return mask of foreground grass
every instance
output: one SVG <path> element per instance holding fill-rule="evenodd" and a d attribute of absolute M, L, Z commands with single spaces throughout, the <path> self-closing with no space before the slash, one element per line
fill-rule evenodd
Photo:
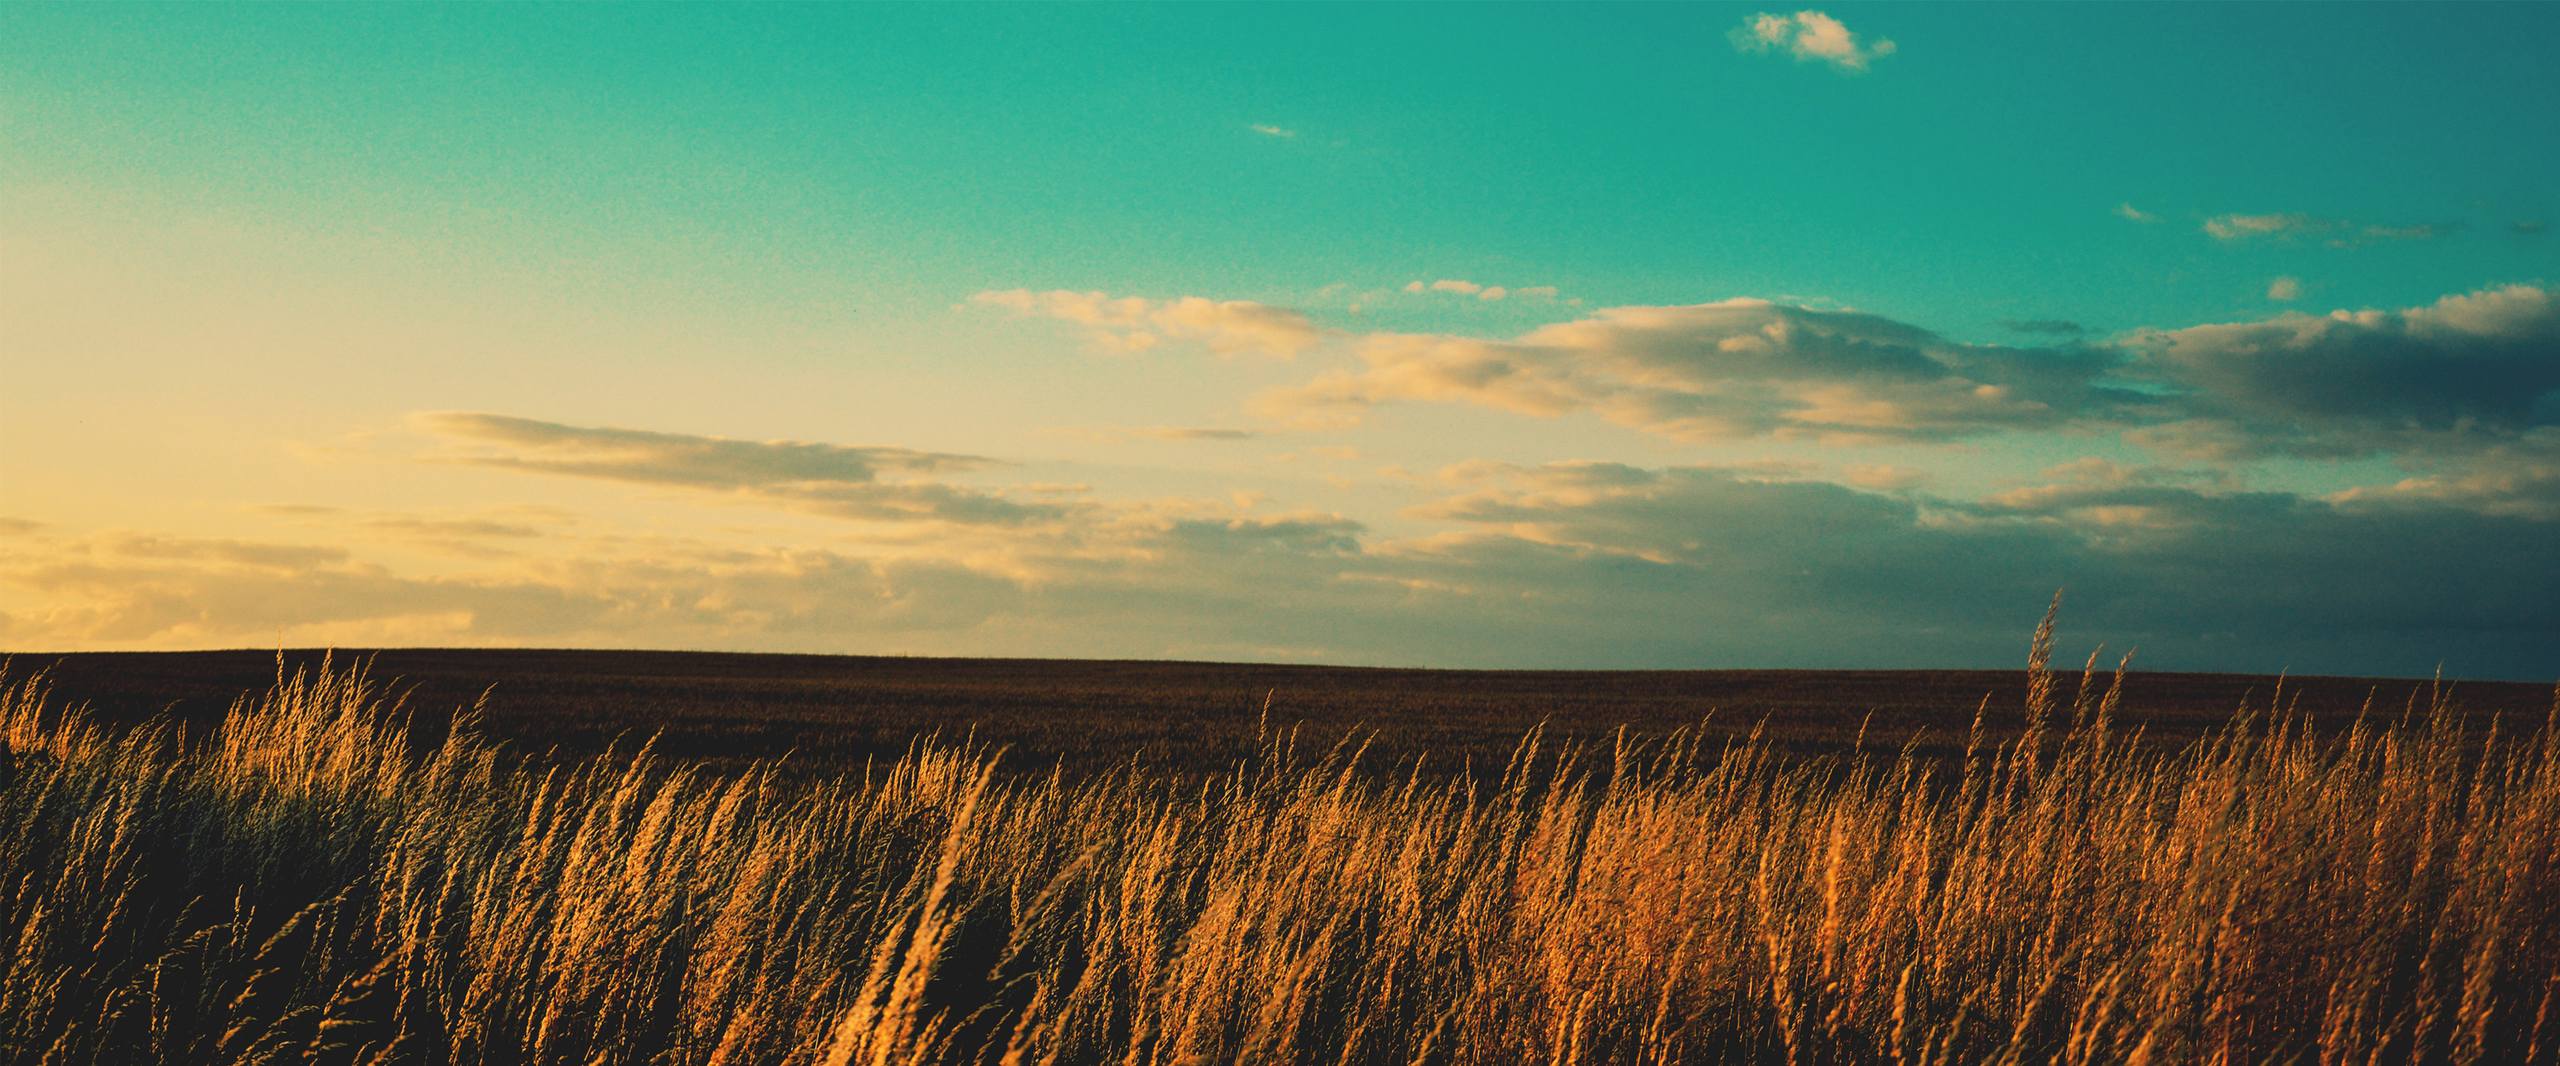
<path fill-rule="evenodd" d="M 1268 739 L 1261 754 L 1208 781 L 1135 767 L 1094 779 L 996 773 L 996 753 L 928 742 L 888 767 L 814 781 L 770 767 L 713 775 L 642 751 L 561 765 L 504 756 L 461 726 L 432 750 L 413 750 L 361 671 L 287 676 L 208 736 L 100 729 L 19 683 L 0 702 L 0 1061 L 34 1063 L 516 1063 L 2511 1062 L 2560 1061 L 2560 729 L 2519 737 L 2469 731 L 2441 704 L 2316 738 L 2300 720 L 2269 714 L 2175 754 L 2138 745 L 2113 723 L 2117 691 L 2084 676 L 2072 699 L 2040 671 L 2024 740 L 1969 750 L 1959 766 L 1888 752 L 1789 762 L 1758 741 L 1709 745 L 1682 738 L 1545 752 L 1533 735 L 1502 773 L 1425 774 Z"/>

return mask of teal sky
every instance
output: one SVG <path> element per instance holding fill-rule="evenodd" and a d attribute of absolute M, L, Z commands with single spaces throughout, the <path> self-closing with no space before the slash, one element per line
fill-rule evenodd
<path fill-rule="evenodd" d="M 2053 587 L 2073 588 L 2073 628 L 2169 667 L 2560 675 L 2560 310 L 2560 162 L 2552 5 L 1825 6 L 1754 37 L 1755 6 L 10 6 L 0 13 L 0 537 L 0 645 L 31 649 L 340 642 L 567 644 L 1597 666 L 2006 665 Z M 771 474 L 780 441 L 837 446 L 843 465 Z M 872 448 L 983 458 L 909 463 Z"/>

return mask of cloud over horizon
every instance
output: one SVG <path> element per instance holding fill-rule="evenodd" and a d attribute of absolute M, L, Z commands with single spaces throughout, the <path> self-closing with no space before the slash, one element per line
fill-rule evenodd
<path fill-rule="evenodd" d="M 927 538 L 899 557 L 554 529 L 532 539 L 510 523 L 457 518 L 393 531 L 510 541 L 526 551 L 440 570 L 386 564 L 350 547 L 125 533 L 29 532 L 36 542 L 0 562 L 0 585 L 34 597 L 0 616 L 0 639 L 14 645 L 259 645 L 289 634 L 386 643 L 633 645 L 953 654 L 1240 657 L 1492 666 L 1939 665 L 2011 653 L 2054 587 L 2067 587 L 2071 632 L 2144 649 L 2145 662 L 2189 668 L 2423 674 L 2441 659 L 2462 673 L 2535 679 L 2560 633 L 2560 570 L 2540 547 L 2560 535 L 2560 466 L 2547 453 L 2506 454 L 2494 472 L 2406 479 L 2323 496 L 2245 487 L 2214 471 L 2079 460 L 1979 499 L 1914 492 L 1908 471 L 1844 471 L 1845 484 L 1788 466 L 1475 461 L 1443 469 L 1405 516 L 1421 529 L 1391 534 L 1344 515 L 1306 510 L 1250 515 L 1214 501 L 1114 501 L 1061 510 L 1042 523 L 983 527 L 1009 563 Z M 591 433 L 534 422 L 540 440 Z M 788 492 L 749 500 L 799 510 Z M 2244 656 L 2228 642 L 2235 632 L 2259 641 Z"/>

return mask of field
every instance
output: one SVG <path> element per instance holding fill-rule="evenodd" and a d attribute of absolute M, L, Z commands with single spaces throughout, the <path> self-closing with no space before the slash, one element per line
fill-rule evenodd
<path fill-rule="evenodd" d="M 2029 680 L 2024 671 L 1464 671 L 1173 662 L 832 657 L 661 652 L 359 649 L 334 652 L 338 665 L 370 661 L 373 676 L 403 701 L 431 742 L 454 709 L 482 704 L 484 735 L 523 751 L 590 755 L 655 737 L 659 754 L 731 765 L 789 755 L 792 766 L 842 767 L 901 756 L 915 738 L 933 733 L 1004 749 L 1007 768 L 1088 771 L 1120 765 L 1134 755 L 1159 768 L 1223 770 L 1252 749 L 1265 718 L 1323 745 L 1355 732 L 1392 757 L 1429 753 L 1431 767 L 1502 761 L 1532 727 L 1555 739 L 1605 741 L 1620 727 L 1656 738 L 1684 728 L 1721 740 L 1759 733 L 1773 748 L 1812 756 L 1866 742 L 1938 756 L 1960 754 L 1979 708 L 1991 738 L 2016 736 Z M 275 652 L 19 655 L 12 676 L 45 671 L 58 701 L 88 704 L 100 720 L 132 724 L 163 713 L 201 731 L 216 725 L 239 695 L 269 687 L 279 671 Z M 2122 727 L 2140 727 L 2154 744 L 2183 744 L 2228 721 L 2245 703 L 2265 711 L 2277 700 L 2327 729 L 2343 728 L 2367 708 L 2382 717 L 2430 704 L 2439 686 L 2425 680 L 2132 673 Z M 2552 696 L 2548 685 L 2463 681 L 2443 689 L 2476 727 L 2538 728 Z M 325 653 L 299 650 L 283 656 L 286 672 L 318 668 Z"/>
<path fill-rule="evenodd" d="M 269 654 L 21 657 L 0 710 L 0 931 L 15 947 L 0 980 L 0 1061 L 38 1063 L 481 1063 L 2560 1062 L 2560 739 L 2546 687 L 2309 680 L 2221 678 L 2030 671 L 2009 674 L 1482 674 L 1186 664 L 989 662 L 550 652 L 383 652 L 366 671 Z"/>

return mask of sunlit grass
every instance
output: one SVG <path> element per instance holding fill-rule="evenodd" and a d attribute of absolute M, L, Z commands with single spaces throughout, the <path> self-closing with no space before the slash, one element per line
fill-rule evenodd
<path fill-rule="evenodd" d="M 32 1063 L 552 1063 L 2483 1062 L 2551 1061 L 2560 1054 L 2560 732 L 2467 731 L 2453 707 L 2391 708 L 2334 736 L 2270 708 L 2179 752 L 2131 742 L 2107 678 L 2054 679 L 2039 641 L 2033 692 L 2023 739 L 1974 745 L 1959 764 L 1883 750 L 1790 760 L 1762 742 L 1669 737 L 1552 750 L 1533 734 L 1501 772 L 1435 773 L 1266 735 L 1259 753 L 1210 778 L 1136 766 L 1090 779 L 1000 771 L 1001 753 L 927 740 L 896 762 L 838 776 L 701 770 L 643 749 L 567 763 L 503 753 L 475 738 L 468 716 L 429 751 L 414 745 L 360 669 L 283 676 L 207 736 L 98 728 L 22 681 L 0 701 L 1 1060 Z"/>

